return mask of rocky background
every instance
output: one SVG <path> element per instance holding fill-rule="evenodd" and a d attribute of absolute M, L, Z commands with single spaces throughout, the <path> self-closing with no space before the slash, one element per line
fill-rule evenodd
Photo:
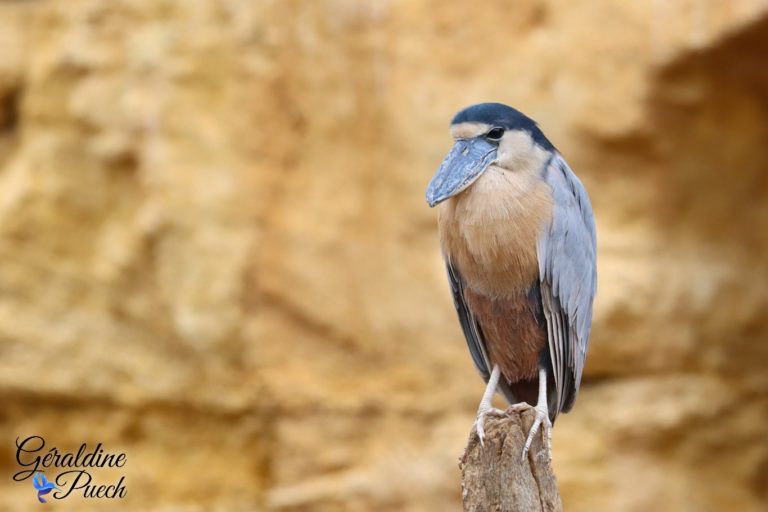
<path fill-rule="evenodd" d="M 448 120 L 462 106 L 490 99 L 515 105 L 536 119 L 583 179 L 592 197 L 598 223 L 599 291 L 585 381 L 574 412 L 560 418 L 554 432 L 554 463 L 567 511 L 763 511 L 768 500 L 768 4 L 759 0 L 650 2 L 535 0 L 463 2 L 392 0 L 2 0 L 0 9 L 0 511 L 30 510 L 38 505 L 30 482 L 15 483 L 15 437 L 38 434 L 63 451 L 85 442 L 128 454 L 126 499 L 89 501 L 76 497 L 55 503 L 56 510 L 215 511 L 440 511 L 460 509 L 458 462 L 483 388 L 473 369 L 452 308 L 437 247 L 435 214 L 422 199 L 426 184 L 449 146 Z"/>

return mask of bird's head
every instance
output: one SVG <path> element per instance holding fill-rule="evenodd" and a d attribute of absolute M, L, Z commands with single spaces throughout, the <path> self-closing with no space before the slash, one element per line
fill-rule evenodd
<path fill-rule="evenodd" d="M 470 187 L 482 174 L 492 167 L 503 172 L 515 172 L 529 169 L 537 162 L 541 162 L 556 149 L 544 135 L 534 121 L 515 109 L 499 103 L 483 103 L 468 107 L 456 114 L 451 123 L 451 133 L 456 143 L 446 156 L 427 188 L 426 198 L 430 208 L 458 194 Z"/>

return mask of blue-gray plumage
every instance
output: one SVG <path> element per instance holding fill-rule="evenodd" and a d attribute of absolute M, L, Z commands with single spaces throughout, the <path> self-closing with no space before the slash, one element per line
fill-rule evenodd
<path fill-rule="evenodd" d="M 592 305 L 596 290 L 596 236 L 594 219 L 590 202 L 584 187 L 559 154 L 554 157 L 544 176 L 552 191 L 553 197 L 553 213 L 551 222 L 538 241 L 539 276 L 542 293 L 542 305 L 547 319 L 549 351 L 556 354 L 553 369 L 558 396 L 556 410 L 568 412 L 573 406 L 582 376 L 592 321 Z"/>
<path fill-rule="evenodd" d="M 440 204 L 439 228 L 441 244 L 459 320 L 475 365 L 488 385 L 478 411 L 476 426 L 482 442 L 484 416 L 494 411 L 489 403 L 498 388 L 515 409 L 535 407 L 537 418 L 526 442 L 524 456 L 540 423 L 548 428 L 560 412 L 567 412 L 573 406 L 582 376 L 589 337 L 596 284 L 596 251 L 595 228 L 591 206 L 584 187 L 534 121 L 511 107 L 496 103 L 483 103 L 458 112 L 450 126 L 455 143 L 428 186 L 427 199 L 430 206 Z"/>

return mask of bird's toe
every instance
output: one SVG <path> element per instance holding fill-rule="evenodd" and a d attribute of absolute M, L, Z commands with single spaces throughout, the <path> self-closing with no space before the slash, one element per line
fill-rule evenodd
<path fill-rule="evenodd" d="M 502 417 L 506 416 L 506 412 L 499 409 L 493 408 L 478 411 L 476 419 L 473 428 L 476 432 L 481 445 L 485 446 L 484 445 L 485 434 L 484 425 L 485 418 L 489 416 L 498 417 Z"/>
<path fill-rule="evenodd" d="M 536 417 L 527 437 L 522 454 L 522 459 L 525 460 L 531 447 L 534 438 L 538 431 L 541 430 L 544 437 L 543 442 L 548 463 L 552 461 L 551 436 L 552 424 L 549 418 L 546 408 L 541 408 L 537 406 L 533 408 L 536 412 Z"/>

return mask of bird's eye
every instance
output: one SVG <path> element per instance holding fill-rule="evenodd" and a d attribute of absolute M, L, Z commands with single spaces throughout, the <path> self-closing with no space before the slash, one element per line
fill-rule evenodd
<path fill-rule="evenodd" d="M 502 128 L 497 127 L 492 129 L 484 136 L 489 140 L 494 141 L 500 141 L 504 134 L 504 129 Z"/>

